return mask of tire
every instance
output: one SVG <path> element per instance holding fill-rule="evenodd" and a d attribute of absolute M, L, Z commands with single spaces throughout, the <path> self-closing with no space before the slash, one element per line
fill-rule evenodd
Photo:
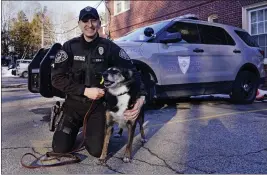
<path fill-rule="evenodd" d="M 243 71 L 239 72 L 233 84 L 233 87 L 232 92 L 230 96 L 231 97 L 231 101 L 236 104 L 252 104 L 255 99 L 257 91 L 259 84 L 259 79 L 255 73 L 248 71 Z"/>
<path fill-rule="evenodd" d="M 28 78 L 28 72 L 26 71 L 22 73 L 22 77 L 24 78 Z"/>

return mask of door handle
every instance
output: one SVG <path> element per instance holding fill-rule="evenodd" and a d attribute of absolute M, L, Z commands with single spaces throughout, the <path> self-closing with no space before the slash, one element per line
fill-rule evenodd
<path fill-rule="evenodd" d="M 236 49 L 232 51 L 235 53 L 241 53 L 241 51 Z"/>
<path fill-rule="evenodd" d="M 203 49 L 195 48 L 197 49 L 192 50 L 197 53 L 204 52 L 204 50 Z"/>

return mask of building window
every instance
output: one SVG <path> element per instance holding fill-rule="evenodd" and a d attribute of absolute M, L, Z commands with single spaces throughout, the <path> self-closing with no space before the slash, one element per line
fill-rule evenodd
<path fill-rule="evenodd" d="M 208 18 L 209 23 L 210 22 L 214 22 L 218 23 L 218 15 L 216 14 L 212 14 L 214 15 L 210 15 Z"/>
<path fill-rule="evenodd" d="M 126 11 L 130 9 L 130 0 L 126 0 L 128 1 L 113 1 L 114 3 L 114 15 L 117 15 Z"/>
<path fill-rule="evenodd" d="M 124 1 L 125 9 L 125 10 L 129 10 L 130 8 L 130 1 L 128 0 L 129 1 Z"/>
<path fill-rule="evenodd" d="M 259 8 L 254 10 L 250 10 L 249 13 L 249 31 L 251 35 L 262 49 L 265 51 L 265 57 L 267 57 L 266 55 L 267 51 L 267 7 L 262 7 L 264 8 Z"/>

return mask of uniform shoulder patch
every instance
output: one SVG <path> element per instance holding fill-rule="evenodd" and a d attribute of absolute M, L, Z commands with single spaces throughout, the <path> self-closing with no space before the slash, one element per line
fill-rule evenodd
<path fill-rule="evenodd" d="M 130 58 L 126 52 L 122 49 L 121 49 L 119 53 L 119 57 L 124 58 L 122 59 L 130 60 Z"/>
<path fill-rule="evenodd" d="M 60 50 L 56 55 L 55 59 L 55 63 L 59 63 L 63 62 L 68 59 L 68 55 L 67 54 L 64 50 Z"/>

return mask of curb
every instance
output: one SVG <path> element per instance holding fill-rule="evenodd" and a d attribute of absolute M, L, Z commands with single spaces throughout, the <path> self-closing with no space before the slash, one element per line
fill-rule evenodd
<path fill-rule="evenodd" d="M 27 84 L 17 84 L 3 85 L 3 83 L 1 87 L 4 88 L 23 88 L 27 87 Z"/>

